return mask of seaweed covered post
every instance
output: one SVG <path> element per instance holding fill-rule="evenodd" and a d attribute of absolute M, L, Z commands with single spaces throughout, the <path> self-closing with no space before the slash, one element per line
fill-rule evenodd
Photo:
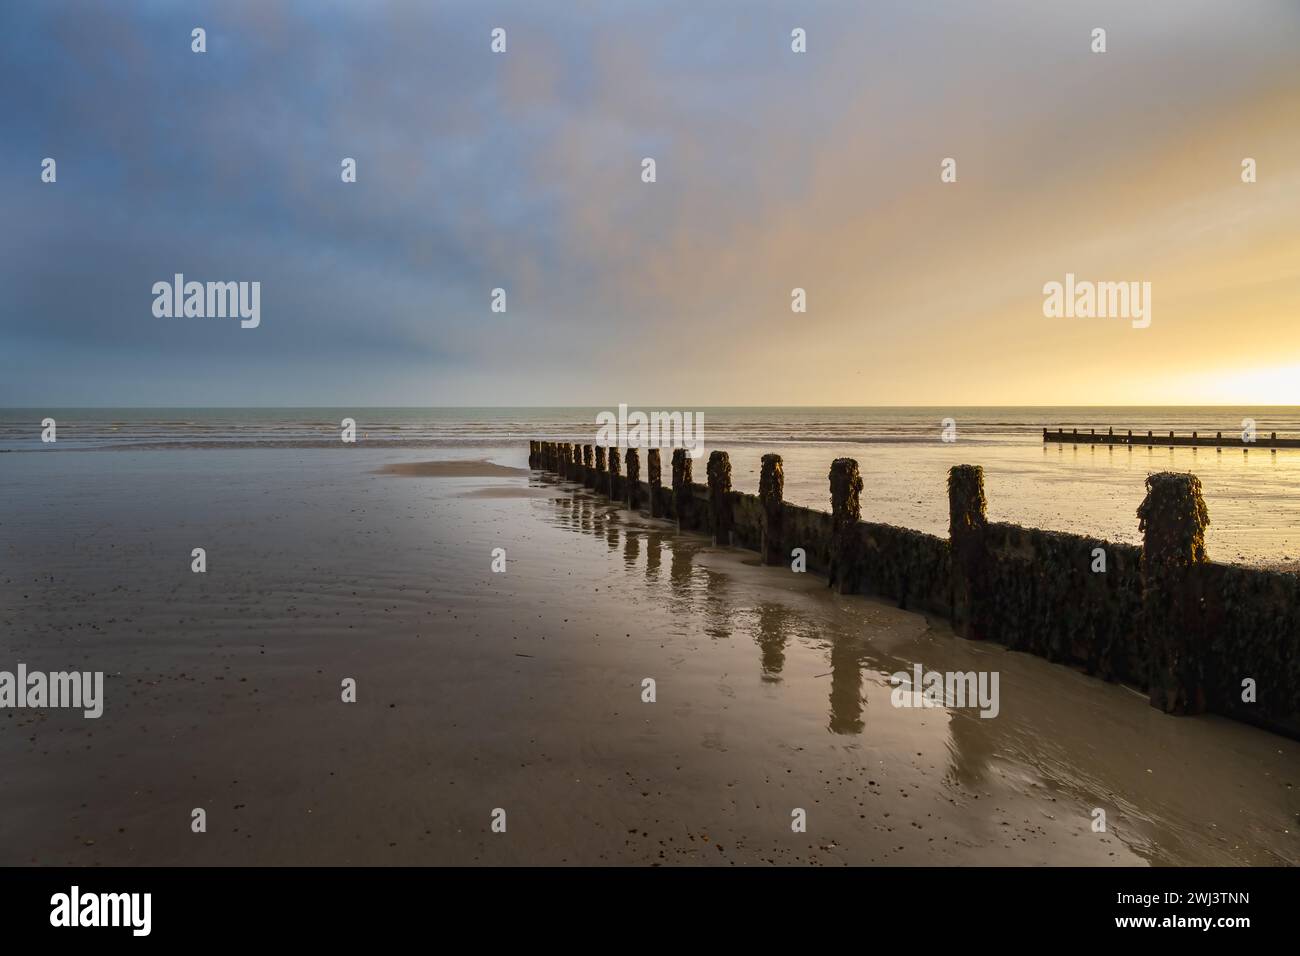
<path fill-rule="evenodd" d="M 635 510 L 637 505 L 640 475 L 639 451 L 635 448 L 629 447 L 626 451 L 625 457 L 626 463 L 626 485 L 625 498 L 627 507 L 631 510 Z"/>
<path fill-rule="evenodd" d="M 711 452 L 707 467 L 707 477 L 711 510 L 713 539 L 716 545 L 729 546 L 731 542 L 732 518 L 731 495 L 731 467 L 728 453 L 719 449 Z"/>
<path fill-rule="evenodd" d="M 858 586 L 860 574 L 861 540 L 858 525 L 861 516 L 860 495 L 863 485 L 857 460 L 849 458 L 840 458 L 833 461 L 829 474 L 832 516 L 832 531 L 829 570 L 829 584 L 843 594 L 854 593 Z"/>
<path fill-rule="evenodd" d="M 593 456 L 593 447 L 590 443 L 582 445 L 583 465 L 583 482 L 586 487 L 591 488 L 595 486 L 595 468 Z"/>
<path fill-rule="evenodd" d="M 762 508 L 762 522 L 760 550 L 762 564 L 783 564 L 782 546 L 783 536 L 783 461 L 780 455 L 768 453 L 762 456 L 759 489 L 759 497 Z"/>
<path fill-rule="evenodd" d="M 687 519 L 691 511 L 692 495 L 691 491 L 693 462 L 685 448 L 674 448 L 672 458 L 672 483 L 673 505 L 679 532 L 683 527 L 683 521 Z"/>
<path fill-rule="evenodd" d="M 594 450 L 595 454 L 595 475 L 593 479 L 591 487 L 596 490 L 601 491 L 608 487 L 608 480 L 606 450 L 605 446 L 601 446 L 597 445 Z"/>
<path fill-rule="evenodd" d="M 1198 477 L 1190 474 L 1165 472 L 1149 475 L 1146 480 L 1146 497 L 1138 509 L 1139 529 L 1143 534 L 1141 569 L 1143 583 L 1142 614 L 1148 654 L 1149 701 L 1154 706 L 1173 714 L 1197 714 L 1206 710 L 1205 657 L 1208 652 L 1189 580 L 1192 566 L 1207 562 L 1204 534 L 1209 518 Z"/>
<path fill-rule="evenodd" d="M 581 451 L 581 445 L 575 443 L 570 445 L 570 452 L 569 475 L 570 480 L 581 483 L 583 479 L 583 473 Z"/>
<path fill-rule="evenodd" d="M 649 513 L 651 517 L 660 517 L 660 503 L 659 499 L 662 482 L 661 477 L 661 457 L 659 448 L 649 448 L 647 452 L 647 477 L 649 488 Z"/>
<path fill-rule="evenodd" d="M 618 501 L 620 486 L 620 459 L 617 446 L 610 446 L 607 460 L 609 471 L 609 481 L 607 491 L 607 495 L 611 501 Z"/>
<path fill-rule="evenodd" d="M 986 533 L 987 521 L 983 471 L 981 466 L 958 465 L 951 467 L 948 482 L 950 517 L 950 543 L 952 562 L 952 609 L 954 630 L 963 637 L 977 639 L 986 637 L 982 602 L 984 597 L 984 570 L 988 566 Z"/>

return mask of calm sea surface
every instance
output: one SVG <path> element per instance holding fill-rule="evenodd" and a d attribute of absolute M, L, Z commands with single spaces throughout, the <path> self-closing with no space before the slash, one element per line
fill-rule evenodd
<path fill-rule="evenodd" d="M 1209 541 L 1212 559 L 1253 564 L 1300 560 L 1300 450 L 1257 451 L 1043 445 L 1042 427 L 1239 434 L 1244 419 L 1253 419 L 1259 432 L 1300 438 L 1300 407 L 1000 408 L 665 408 L 634 406 L 644 411 L 691 411 L 704 414 L 703 448 L 729 450 L 737 489 L 755 491 L 761 454 L 775 451 L 784 457 L 787 499 L 812 507 L 827 508 L 827 472 L 832 458 L 857 458 L 864 477 L 863 516 L 943 535 L 946 530 L 945 476 L 951 464 L 970 463 L 984 465 L 990 514 L 994 519 L 1130 542 L 1138 541 L 1136 514 L 1147 473 L 1164 470 L 1190 471 L 1201 477 L 1211 517 Z M 333 450 L 339 455 L 363 454 L 375 462 L 475 457 L 524 466 L 529 438 L 592 442 L 599 408 L 463 408 L 157 409 L 0 409 L 0 467 L 11 478 L 56 488 L 65 474 L 109 487 L 136 467 L 186 472 L 211 470 L 223 455 L 252 449 L 293 469 L 306 450 Z M 57 422 L 57 443 L 41 443 L 41 421 L 48 416 Z M 340 442 L 340 421 L 356 420 L 357 443 Z M 955 419 L 957 441 L 941 442 L 942 419 Z M 147 458 L 126 469 L 124 456 Z"/>

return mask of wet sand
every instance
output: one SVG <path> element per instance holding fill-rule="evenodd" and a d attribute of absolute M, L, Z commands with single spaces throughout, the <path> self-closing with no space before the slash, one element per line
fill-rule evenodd
<path fill-rule="evenodd" d="M 438 461 L 410 462 L 390 464 L 378 469 L 375 473 L 416 477 L 470 477 L 474 478 L 491 477 L 526 477 L 530 472 L 526 469 L 516 468 L 500 465 L 484 460 L 440 460 Z"/>
<path fill-rule="evenodd" d="M 817 577 L 757 566 L 753 552 L 721 549 L 575 489 L 535 477 L 392 482 L 349 452 L 124 454 L 110 476 L 23 457 L 14 477 L 24 508 L 0 514 L 0 666 L 106 669 L 105 717 L 91 722 L 64 711 L 0 711 L 0 864 L 556 864 L 1271 864 L 1300 862 L 1300 743 L 1215 717 L 1173 718 L 1152 709 L 1140 695 L 1029 656 L 955 638 L 945 623 L 864 598 L 834 596 Z M 933 670 L 998 670 L 1002 713 L 894 708 L 886 675 L 918 662 Z M 189 572 L 189 547 L 208 547 L 208 574 Z M 190 832 L 192 808 L 206 808 L 208 833 Z M 340 702 L 342 678 L 357 680 L 357 704 Z M 807 810 L 807 833 L 790 831 L 792 809 Z M 493 809 L 507 810 L 507 833 L 490 832 Z M 490 571 L 495 547 L 507 549 L 507 572 Z M 657 702 L 641 702 L 643 678 L 656 679 Z M 1093 809 L 1106 810 L 1107 833 L 1092 832 Z"/>

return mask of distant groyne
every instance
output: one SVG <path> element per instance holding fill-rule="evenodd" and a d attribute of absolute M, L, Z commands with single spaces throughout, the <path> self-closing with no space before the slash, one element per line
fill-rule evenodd
<path fill-rule="evenodd" d="M 1202 447 L 1259 449 L 1300 448 L 1300 438 L 1278 438 L 1276 432 L 1270 432 L 1268 437 L 1258 436 L 1246 438 L 1239 434 L 1230 434 L 1226 439 L 1221 431 L 1212 436 L 1193 431 L 1189 434 L 1177 435 L 1172 431 L 1157 434 L 1152 430 L 1135 434 L 1131 429 L 1117 435 L 1113 427 L 1100 434 L 1094 428 L 1082 433 L 1076 427 L 1068 431 L 1061 427 L 1053 431 L 1045 427 L 1043 431 L 1043 443 L 1076 444 L 1094 444 L 1155 447 Z"/>
<path fill-rule="evenodd" d="M 532 440 L 528 465 L 580 484 L 625 507 L 676 523 L 681 530 L 709 533 L 717 543 L 757 550 L 765 564 L 790 566 L 800 548 L 808 571 L 824 575 L 840 593 L 871 595 L 949 619 L 960 636 L 987 640 L 1143 689 L 1153 706 L 1173 714 L 1217 713 L 1300 739 L 1300 575 L 1212 563 L 1205 553 L 1204 530 L 1210 519 L 1195 475 L 1166 472 L 1147 476 L 1147 495 L 1138 512 L 1141 547 L 987 520 L 982 467 L 967 465 L 952 467 L 948 481 L 950 528 L 948 538 L 862 519 L 860 469 L 855 459 L 837 458 L 829 468 L 830 513 L 786 503 L 782 457 L 763 455 L 757 496 L 732 490 L 729 454 L 714 450 L 707 461 L 705 484 L 694 482 L 692 458 L 682 449 L 673 449 L 667 485 L 659 449 L 646 449 L 644 479 L 640 450 Z"/>

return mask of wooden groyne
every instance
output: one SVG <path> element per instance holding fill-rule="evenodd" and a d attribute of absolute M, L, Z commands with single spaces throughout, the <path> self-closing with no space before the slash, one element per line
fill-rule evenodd
<path fill-rule="evenodd" d="M 1300 448 L 1300 438 L 1278 438 L 1276 432 L 1270 432 L 1268 437 L 1259 436 L 1248 440 L 1243 438 L 1240 433 L 1232 433 L 1225 437 L 1222 432 L 1217 432 L 1212 436 L 1194 431 L 1189 434 L 1176 435 L 1174 431 L 1156 433 L 1151 430 L 1135 434 L 1132 429 L 1117 434 L 1113 428 L 1108 428 L 1105 433 L 1098 433 L 1095 428 L 1082 432 L 1078 428 L 1050 430 L 1043 427 L 1043 443 L 1076 444 L 1098 444 L 1123 446 L 1168 447 L 1201 447 L 1259 449 Z"/>
<path fill-rule="evenodd" d="M 1165 472 L 1146 477 L 1146 497 L 1136 515 L 1143 538 L 1141 547 L 987 520 L 982 467 L 967 465 L 951 468 L 948 483 L 950 525 L 948 538 L 862 519 L 862 480 L 855 459 L 835 459 L 829 470 L 830 513 L 785 502 L 782 457 L 763 455 L 758 496 L 733 491 L 728 453 L 713 450 L 707 462 L 707 485 L 693 482 L 693 462 L 684 449 L 673 449 L 670 486 L 663 485 L 659 450 L 647 451 L 645 479 L 641 479 L 639 450 L 535 441 L 530 442 L 529 466 L 583 485 L 623 506 L 677 523 L 679 530 L 708 533 L 717 544 L 757 550 L 765 564 L 792 566 L 795 549 L 802 549 L 807 570 L 825 576 L 840 593 L 870 595 L 947 618 L 961 637 L 989 640 L 1143 689 L 1153 706 L 1172 714 L 1217 713 L 1300 739 L 1300 575 L 1214 563 L 1206 555 L 1203 532 L 1210 519 L 1195 475 Z"/>

